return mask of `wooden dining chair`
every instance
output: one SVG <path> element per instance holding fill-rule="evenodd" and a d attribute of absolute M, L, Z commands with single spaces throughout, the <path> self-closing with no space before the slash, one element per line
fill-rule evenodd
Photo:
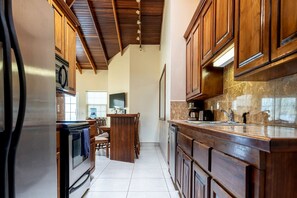
<path fill-rule="evenodd" d="M 135 118 L 134 127 L 134 132 L 135 136 L 134 141 L 134 148 L 136 157 L 138 160 L 138 156 L 140 155 L 140 147 L 139 132 L 139 122 L 140 114 L 139 112 Z"/>
<path fill-rule="evenodd" d="M 98 118 L 96 121 L 97 127 L 97 131 L 98 135 L 95 138 L 96 149 L 98 150 L 102 148 L 105 148 L 106 150 L 106 156 L 108 159 L 109 155 L 109 142 L 110 144 L 109 134 L 101 130 L 100 131 L 100 126 L 106 126 L 106 119 L 104 118 Z"/>

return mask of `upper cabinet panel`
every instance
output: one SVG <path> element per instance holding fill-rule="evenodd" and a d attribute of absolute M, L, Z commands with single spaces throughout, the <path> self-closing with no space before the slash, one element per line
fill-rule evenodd
<path fill-rule="evenodd" d="M 213 25 L 213 1 L 211 0 L 209 0 L 204 7 L 201 14 L 202 30 L 202 65 L 212 57 L 212 43 Z"/>
<path fill-rule="evenodd" d="M 201 26 L 200 28 L 200 23 L 199 20 L 195 29 L 194 27 L 193 36 L 192 34 L 193 43 L 193 47 L 192 51 L 193 51 L 192 74 L 192 90 L 193 94 L 199 94 L 201 91 L 201 62 L 200 57 L 201 53 L 200 51 L 201 47 L 200 36 Z"/>
<path fill-rule="evenodd" d="M 191 84 L 192 78 L 191 79 L 192 71 L 192 56 L 191 58 L 192 50 L 192 37 L 189 37 L 189 38 L 186 45 L 186 95 L 189 96 L 187 95 L 191 94 L 192 90 L 192 82 Z"/>
<path fill-rule="evenodd" d="M 214 46 L 213 53 L 215 53 L 219 50 L 233 38 L 233 30 L 234 6 L 234 0 L 213 0 L 214 12 L 214 36 L 213 40 L 214 42 Z"/>
<path fill-rule="evenodd" d="M 297 10 L 296 12 L 297 6 L 297 0 L 272 0 L 271 31 L 272 40 L 271 41 L 272 46 L 271 53 L 272 61 L 282 58 L 293 53 L 297 51 Z"/>
<path fill-rule="evenodd" d="M 249 71 L 269 63 L 269 0 L 236 0 L 235 16 L 236 20 L 235 41 L 235 75 L 241 74 Z"/>
<path fill-rule="evenodd" d="M 60 55 L 60 56 L 64 58 L 64 28 L 64 15 L 62 11 L 54 4 L 53 3 L 54 12 L 55 32 L 55 47 L 56 53 Z"/>

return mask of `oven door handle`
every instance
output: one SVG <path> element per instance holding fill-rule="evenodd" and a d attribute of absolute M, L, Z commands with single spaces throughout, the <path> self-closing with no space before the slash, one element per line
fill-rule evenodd
<path fill-rule="evenodd" d="M 88 170 L 81 178 L 87 175 L 86 179 L 81 183 L 77 186 L 76 187 L 74 183 L 73 187 L 70 188 L 69 193 L 70 194 L 74 192 L 82 186 L 87 182 L 90 176 L 90 172 Z"/>

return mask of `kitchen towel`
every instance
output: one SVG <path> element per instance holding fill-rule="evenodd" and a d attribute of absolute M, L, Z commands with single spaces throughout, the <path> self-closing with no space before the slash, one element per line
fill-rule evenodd
<path fill-rule="evenodd" d="M 90 151 L 90 139 L 89 130 L 90 129 L 86 128 L 84 129 L 83 130 L 81 140 L 82 140 L 81 155 L 82 156 L 89 157 Z"/>

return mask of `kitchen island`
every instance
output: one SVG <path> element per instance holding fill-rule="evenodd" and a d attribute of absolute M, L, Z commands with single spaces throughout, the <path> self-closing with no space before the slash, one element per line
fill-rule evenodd
<path fill-rule="evenodd" d="M 297 197 L 297 170 L 295 165 L 297 158 L 297 130 L 294 128 L 275 126 L 251 125 L 237 124 L 231 125 L 221 124 L 196 124 L 181 120 L 173 120 L 168 122 L 178 127 L 176 157 L 176 178 L 175 182 L 184 197 L 195 197 L 199 194 L 203 197 L 213 196 L 226 197 Z"/>
<path fill-rule="evenodd" d="M 137 118 L 137 114 L 107 114 L 108 117 L 111 117 L 110 128 L 110 158 L 111 160 L 115 160 L 134 163 L 134 148 L 135 132 L 136 134 L 135 127 L 135 119 Z"/>

